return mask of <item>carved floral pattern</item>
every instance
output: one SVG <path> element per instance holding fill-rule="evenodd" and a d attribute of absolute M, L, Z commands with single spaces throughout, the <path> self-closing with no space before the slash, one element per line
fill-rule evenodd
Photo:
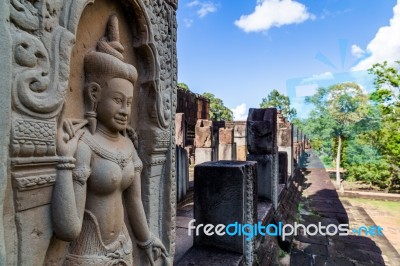
<path fill-rule="evenodd" d="M 34 176 L 28 176 L 20 178 L 15 179 L 17 187 L 21 190 L 29 189 L 31 188 L 35 188 L 38 186 L 42 186 L 51 185 L 55 183 L 56 178 L 56 174 L 42 174 L 44 175 Z"/>
<path fill-rule="evenodd" d="M 149 11 L 151 25 L 157 52 L 157 60 L 159 67 L 159 80 L 157 86 L 158 86 L 156 95 L 158 119 L 161 126 L 167 128 L 170 126 L 172 118 L 172 107 L 176 106 L 176 97 L 171 95 L 171 91 L 176 94 L 175 89 L 177 80 L 176 79 L 176 69 L 177 65 L 176 56 L 176 16 L 174 8 L 176 8 L 176 1 L 165 1 L 158 0 L 154 1 L 143 1 Z"/>
<path fill-rule="evenodd" d="M 44 156 L 55 156 L 55 145 L 56 123 L 51 121 L 34 120 L 30 120 L 16 119 L 13 124 L 12 145 L 12 152 L 13 156 L 28 157 L 35 155 L 39 157 Z"/>

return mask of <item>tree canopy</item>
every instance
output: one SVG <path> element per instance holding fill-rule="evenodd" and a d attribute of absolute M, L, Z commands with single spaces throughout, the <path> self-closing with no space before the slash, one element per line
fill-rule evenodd
<path fill-rule="evenodd" d="M 263 98 L 261 103 L 260 104 L 260 108 L 265 108 L 274 107 L 281 111 L 282 111 L 283 116 L 291 120 L 295 117 L 297 113 L 295 109 L 290 107 L 290 101 L 289 97 L 284 95 L 280 93 L 276 90 L 272 90 L 267 96 L 266 98 Z"/>
<path fill-rule="evenodd" d="M 189 86 L 186 84 L 181 82 L 180 81 L 177 85 L 178 88 L 188 91 L 190 91 Z"/>
<path fill-rule="evenodd" d="M 353 83 L 343 83 L 327 88 L 319 88 L 314 95 L 306 98 L 306 102 L 314 106 L 308 119 L 296 121 L 305 134 L 311 138 L 313 147 L 327 166 L 332 166 L 335 156 L 337 165 L 341 164 L 346 171 L 345 178 L 349 180 L 356 180 L 363 181 L 373 186 L 377 186 L 388 191 L 399 191 L 400 187 L 400 129 L 399 124 L 400 104 L 399 100 L 400 84 L 400 76 L 398 71 L 385 62 L 380 64 L 376 64 L 368 71 L 375 76 L 375 90 L 367 96 L 358 85 Z"/>
<path fill-rule="evenodd" d="M 202 96 L 210 100 L 210 116 L 211 120 L 216 121 L 232 121 L 233 119 L 233 113 L 230 109 L 226 107 L 221 99 L 214 96 L 216 95 L 207 92 L 202 94 Z"/>

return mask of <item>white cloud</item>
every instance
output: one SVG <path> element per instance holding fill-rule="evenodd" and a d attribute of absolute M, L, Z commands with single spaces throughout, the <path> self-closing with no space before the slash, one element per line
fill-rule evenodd
<path fill-rule="evenodd" d="M 193 1 L 187 4 L 188 7 L 191 7 L 199 5 L 200 3 L 200 2 L 196 0 L 194 1 Z"/>
<path fill-rule="evenodd" d="M 367 57 L 361 60 L 357 65 L 352 68 L 352 70 L 364 70 L 369 68 L 375 63 L 379 63 L 385 61 L 385 60 L 391 63 L 395 61 L 400 59 L 400 40 L 399 36 L 400 28 L 400 0 L 398 0 L 396 5 L 393 9 L 394 13 L 393 17 L 391 18 L 389 26 L 385 26 L 380 28 L 374 37 L 366 47 L 366 51 Z"/>
<path fill-rule="evenodd" d="M 356 57 L 357 58 L 361 58 L 363 55 L 364 57 L 365 51 L 360 48 L 360 47 L 356 45 L 352 45 L 351 47 L 351 51 L 352 55 Z"/>
<path fill-rule="evenodd" d="M 194 20 L 190 19 L 185 18 L 184 21 L 185 27 L 190 28 L 192 26 L 193 22 L 193 21 Z"/>
<path fill-rule="evenodd" d="M 248 112 L 247 108 L 245 103 L 243 103 L 230 110 L 233 112 L 233 116 L 235 121 L 240 121 L 247 120 Z"/>
<path fill-rule="evenodd" d="M 215 4 L 210 2 L 208 3 L 204 3 L 202 4 L 200 9 L 197 12 L 200 18 L 204 17 L 205 16 L 210 13 L 213 13 L 217 11 L 217 8 Z"/>
<path fill-rule="evenodd" d="M 196 0 L 187 4 L 187 7 L 198 7 L 197 13 L 200 18 L 202 18 L 209 14 L 209 13 L 213 13 L 217 11 L 217 6 L 215 3 L 211 2 L 204 2 Z"/>
<path fill-rule="evenodd" d="M 255 32 L 266 31 L 273 27 L 279 27 L 285 25 L 294 24 L 298 24 L 303 22 L 309 19 L 315 19 L 315 15 L 308 13 L 306 6 L 300 3 L 293 0 L 258 0 L 254 12 L 248 15 L 242 15 L 239 20 L 235 20 L 234 24 L 246 32 Z"/>

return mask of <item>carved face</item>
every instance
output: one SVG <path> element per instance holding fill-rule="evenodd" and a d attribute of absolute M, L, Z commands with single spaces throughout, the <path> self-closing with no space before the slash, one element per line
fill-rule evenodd
<path fill-rule="evenodd" d="M 129 81 L 125 79 L 119 78 L 111 78 L 107 83 L 107 88 L 103 88 L 101 91 L 101 97 L 97 107 L 97 120 L 99 124 L 111 132 L 115 133 L 126 129 L 129 119 L 131 112 L 131 107 L 133 96 L 133 84 Z"/>

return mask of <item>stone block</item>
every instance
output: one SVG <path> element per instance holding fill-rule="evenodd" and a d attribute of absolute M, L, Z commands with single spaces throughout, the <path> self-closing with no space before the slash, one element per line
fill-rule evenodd
<path fill-rule="evenodd" d="M 277 144 L 279 146 L 285 146 L 283 147 L 291 146 L 292 144 L 292 132 L 291 128 L 290 123 L 284 123 L 286 124 L 281 124 L 278 129 Z"/>
<path fill-rule="evenodd" d="M 272 155 L 267 154 L 265 155 L 261 155 L 247 154 L 247 161 L 257 161 L 257 179 L 258 195 L 260 198 L 267 199 L 272 201 L 275 208 L 277 207 L 278 171 L 278 154 Z"/>
<path fill-rule="evenodd" d="M 298 141 L 298 128 L 294 125 L 292 123 L 292 139 L 293 143 L 297 143 Z"/>
<path fill-rule="evenodd" d="M 219 128 L 219 144 L 233 144 L 234 142 L 234 129 L 232 128 Z"/>
<path fill-rule="evenodd" d="M 196 125 L 195 128 L 195 147 L 198 148 L 209 148 L 213 147 L 213 138 L 212 121 L 206 120 L 198 120 Z"/>
<path fill-rule="evenodd" d="M 179 202 L 184 199 L 184 198 L 189 187 L 189 158 L 186 149 L 177 146 L 176 149 L 176 187 L 177 202 Z"/>
<path fill-rule="evenodd" d="M 288 156 L 287 152 L 279 151 L 279 184 L 285 184 L 287 183 L 288 175 Z"/>
<path fill-rule="evenodd" d="M 246 124 L 235 124 L 234 127 L 234 137 L 237 138 L 245 138 L 246 136 Z"/>
<path fill-rule="evenodd" d="M 200 164 L 206 162 L 212 161 L 213 159 L 213 148 L 196 148 L 195 151 L 195 164 Z"/>
<path fill-rule="evenodd" d="M 236 142 L 236 160 L 242 161 L 246 161 L 247 153 L 247 146 L 243 145 L 241 145 L 239 146 Z"/>
<path fill-rule="evenodd" d="M 288 178 L 293 176 L 294 162 L 293 153 L 293 149 L 291 146 L 287 147 L 283 147 L 279 146 L 278 149 L 279 149 L 279 153 L 281 152 L 285 152 L 287 155 L 287 172 Z M 289 183 L 287 182 L 286 182 L 287 184 Z"/>
<path fill-rule="evenodd" d="M 183 147 L 185 147 L 186 131 L 185 113 L 177 113 L 175 117 L 175 142 L 176 146 Z"/>
<path fill-rule="evenodd" d="M 257 109 L 251 108 L 249 111 L 247 122 L 247 144 L 248 150 L 250 154 L 273 154 L 277 152 L 277 112 L 276 108 L 261 108 Z"/>
<path fill-rule="evenodd" d="M 236 160 L 236 144 L 221 144 L 220 142 L 218 149 L 218 160 Z"/>
<path fill-rule="evenodd" d="M 257 223 L 257 187 L 256 162 L 226 161 L 217 161 L 215 162 L 210 162 L 195 166 L 194 191 L 194 217 L 197 225 L 204 224 L 202 225 L 211 224 L 215 226 L 219 224 L 227 225 L 235 223 L 244 224 L 252 224 Z M 253 256 L 251 251 L 254 250 L 254 245 L 255 237 L 250 240 L 245 240 L 245 236 L 241 235 L 231 236 L 227 234 L 221 236 L 214 234 L 209 236 L 205 235 L 203 230 L 199 230 L 199 235 L 194 237 L 194 242 L 196 246 L 206 246 L 246 254 L 245 256 Z"/>

